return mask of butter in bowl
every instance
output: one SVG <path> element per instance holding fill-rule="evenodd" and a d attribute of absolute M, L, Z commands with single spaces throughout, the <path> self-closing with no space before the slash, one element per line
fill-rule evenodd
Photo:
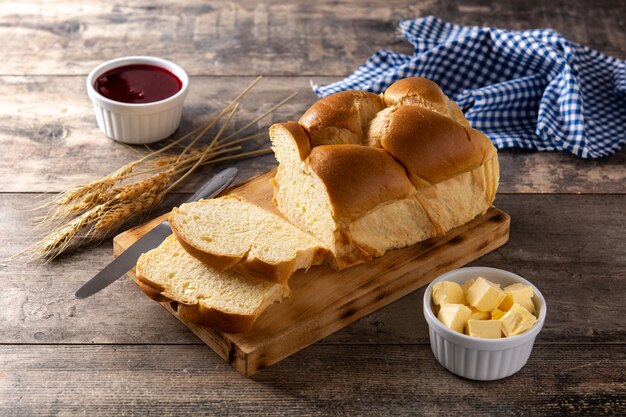
<path fill-rule="evenodd" d="M 455 270 L 442 275 L 431 282 L 424 293 L 424 314 L 429 327 L 430 343 L 434 355 L 441 365 L 457 375 L 474 380 L 495 380 L 513 375 L 525 365 L 529 357 L 536 337 L 542 328 L 546 317 L 546 303 L 538 289 L 528 281 L 513 273 L 495 268 L 481 267 L 469 267 Z"/>

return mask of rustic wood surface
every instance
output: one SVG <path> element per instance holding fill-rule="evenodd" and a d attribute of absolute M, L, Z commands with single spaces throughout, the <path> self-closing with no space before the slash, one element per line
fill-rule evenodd
<path fill-rule="evenodd" d="M 472 264 L 509 269 L 535 282 L 546 298 L 550 312 L 526 368 L 501 382 L 477 383 L 455 377 L 437 364 L 429 350 L 427 328 L 421 313 L 422 290 L 418 290 L 246 380 L 235 372 L 188 330 L 124 278 L 86 301 L 75 300 L 72 292 L 113 258 L 111 241 L 73 253 L 47 265 L 5 259 L 31 242 L 38 233 L 31 228 L 32 212 L 24 210 L 43 198 L 42 192 L 56 192 L 100 176 L 135 158 L 138 151 L 107 140 L 98 130 L 84 88 L 84 77 L 93 66 L 108 58 L 133 54 L 154 54 L 175 60 L 192 75 L 181 133 L 201 123 L 258 74 L 267 76 L 245 103 L 235 124 L 240 126 L 260 111 L 296 89 L 300 95 L 256 128 L 261 130 L 273 121 L 294 119 L 315 100 L 308 82 L 326 83 L 347 75 L 380 47 L 410 53 L 410 45 L 397 35 L 397 21 L 431 14 L 457 23 L 517 28 L 552 27 L 571 39 L 622 59 L 626 58 L 625 2 L 618 0 L 516 0 L 504 3 L 493 0 L 363 1 L 205 1 L 26 1 L 0 3 L 0 146 L 0 322 L 0 415 L 383 415 L 581 415 L 626 415 L 626 244 L 626 150 L 598 161 L 584 161 L 568 154 L 500 151 L 502 179 L 496 205 L 512 216 L 510 243 Z M 216 168 L 208 167 L 168 198 L 154 214 L 166 212 Z M 238 162 L 242 181 L 275 165 L 272 155 Z M 265 146 L 261 138 L 254 146 Z"/>
<path fill-rule="evenodd" d="M 238 374 L 203 345 L 99 345 L 95 346 L 55 345 L 1 346 L 0 374 L 5 375 L 0 390 L 3 400 L 0 409 L 12 416 L 87 415 L 184 415 L 351 416 L 356 415 L 511 416 L 528 416 L 532 417 L 620 415 L 626 405 L 623 393 L 626 382 L 626 352 L 622 345 L 583 344 L 573 347 L 567 344 L 541 345 L 535 347 L 527 365 L 513 377 L 502 381 L 478 382 L 457 378 L 434 361 L 428 345 L 342 345 L 316 344 L 249 379 Z"/>
<path fill-rule="evenodd" d="M 163 307 L 182 322 L 206 344 L 244 376 L 249 376 L 272 365 L 414 291 L 423 287 L 439 275 L 467 264 L 500 247 L 509 240 L 510 217 L 499 209 L 492 207 L 483 215 L 443 235 L 408 247 L 387 252 L 383 257 L 337 272 L 325 265 L 313 266 L 307 271 L 299 270 L 288 281 L 292 292 L 289 298 L 271 306 L 257 319 L 252 330 L 241 334 L 226 333 L 195 325 L 178 315 L 178 302 L 160 301 Z M 258 206 L 280 214 L 272 203 L 273 189 L 270 182 L 276 171 L 272 170 L 224 192 L 242 197 Z M 121 233 L 114 238 L 114 255 L 118 256 L 148 232 L 167 219 L 167 213 L 144 224 Z M 136 280 L 135 270 L 130 270 L 128 276 Z"/>

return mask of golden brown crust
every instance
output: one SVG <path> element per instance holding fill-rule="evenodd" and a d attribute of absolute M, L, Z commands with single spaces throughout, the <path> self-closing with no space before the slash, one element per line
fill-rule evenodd
<path fill-rule="evenodd" d="M 201 261 L 221 271 L 222 271 L 232 268 L 240 262 L 242 261 L 243 257 L 239 256 L 211 254 L 204 252 L 192 244 L 184 239 L 184 234 L 179 229 L 176 220 L 176 213 L 180 210 L 175 206 L 168 216 L 168 221 L 174 235 L 185 251 Z"/>
<path fill-rule="evenodd" d="M 237 313 L 230 313 L 208 307 L 200 303 L 188 305 L 190 304 L 178 303 L 177 313 L 181 319 L 186 322 L 190 322 L 224 332 L 233 333 L 243 333 L 251 330 L 256 320 L 256 316 L 236 314 Z"/>
<path fill-rule="evenodd" d="M 422 105 L 426 104 L 427 107 L 433 107 L 433 110 L 440 112 L 447 112 L 447 105 L 448 99 L 436 83 L 428 79 L 420 77 L 412 77 L 396 81 L 390 86 L 386 90 L 383 95 L 385 104 L 390 105 L 413 104 Z"/>
<path fill-rule="evenodd" d="M 315 174 L 323 185 L 330 203 L 334 225 L 332 238 L 330 262 L 333 267 L 340 269 L 380 256 L 389 248 L 415 243 L 418 236 L 433 236 L 470 219 L 484 211 L 493 201 L 498 180 L 497 152 L 487 137 L 471 127 L 457 104 L 450 100 L 435 83 L 427 79 L 416 77 L 400 80 L 393 84 L 380 96 L 365 92 L 349 91 L 334 94 L 320 100 L 305 112 L 299 121 L 310 137 L 310 154 L 301 167 L 306 175 Z M 405 222 L 417 226 L 411 230 L 385 227 L 384 218 L 396 211 Z M 428 225 L 421 225 L 428 231 L 421 234 L 414 231 L 421 226 L 411 222 L 411 210 L 403 202 L 415 200 L 414 211 Z M 358 241 L 352 236 L 353 224 L 369 215 L 373 215 L 371 234 L 366 222 L 360 224 Z M 382 245 L 380 235 L 396 229 L 399 234 Z M 298 222 L 316 219 L 300 219 L 298 214 L 289 219 Z M 280 179 L 273 182 L 276 200 Z M 424 205 L 431 199 L 435 200 L 427 210 Z"/>
<path fill-rule="evenodd" d="M 385 104 L 391 106 L 409 104 L 418 105 L 425 108 L 439 113 L 449 117 L 461 124 L 468 127 L 470 126 L 462 111 L 457 104 L 446 96 L 436 83 L 428 79 L 419 77 L 412 77 L 397 81 L 390 86 L 383 95 Z"/>
<path fill-rule="evenodd" d="M 235 256 L 211 253 L 202 250 L 186 240 L 176 225 L 174 214 L 178 209 L 174 208 L 168 217 L 169 223 L 175 237 L 186 252 L 190 255 L 204 263 L 221 271 L 231 269 L 245 276 L 264 280 L 277 283 L 285 284 L 297 269 L 302 268 L 308 268 L 309 265 L 303 266 L 299 264 L 305 263 L 301 259 L 304 255 L 301 250 L 295 254 L 294 258 L 288 261 L 273 264 L 265 262 L 257 258 L 248 258 L 247 253 L 242 256 Z M 311 264 L 319 263 L 325 257 L 327 250 L 319 246 L 311 256 Z"/>
<path fill-rule="evenodd" d="M 365 144 L 366 140 L 367 127 L 371 119 L 385 106 L 381 96 L 369 92 L 352 90 L 336 93 L 319 100 L 304 113 L 298 122 L 307 132 L 311 140 L 311 147 L 334 144 Z"/>
<path fill-rule="evenodd" d="M 240 273 L 245 276 L 251 277 L 278 283 L 285 284 L 296 269 L 296 257 L 290 261 L 274 264 L 269 264 L 257 259 L 246 259 L 233 267 L 233 270 Z"/>
<path fill-rule="evenodd" d="M 262 261 L 257 258 L 247 258 L 233 267 L 233 270 L 240 273 L 245 276 L 261 279 L 286 285 L 287 282 L 297 269 L 303 268 L 307 269 L 311 265 L 319 264 L 325 257 L 327 253 L 326 249 L 320 247 L 316 250 L 310 256 L 302 254 L 302 252 L 297 252 L 292 260 L 275 264 L 271 264 Z"/>
<path fill-rule="evenodd" d="M 465 127 L 448 117 L 416 105 L 398 105 L 388 114 L 389 122 L 380 136 L 382 147 L 406 168 L 412 181 L 416 187 L 421 188 L 444 181 L 461 173 L 473 170 L 479 166 L 494 153 L 495 149 L 487 137 L 473 129 Z"/>
<path fill-rule="evenodd" d="M 359 264 L 364 263 L 372 259 L 373 255 L 372 251 L 357 244 L 353 241 L 351 231 L 345 227 L 342 227 L 334 232 L 334 236 L 336 244 L 337 252 L 333 256 L 328 258 L 330 266 L 337 271 Z"/>
<path fill-rule="evenodd" d="M 232 269 L 246 276 L 273 282 L 281 283 L 285 283 L 293 273 L 296 262 L 296 258 L 290 261 L 277 264 L 269 264 L 257 259 L 248 259 L 244 256 L 238 256 L 220 255 L 203 251 L 187 241 L 172 226 L 174 234 L 180 244 L 187 253 L 204 263 L 221 271 Z"/>
<path fill-rule="evenodd" d="M 141 275 L 138 268 L 136 268 L 135 278 L 136 276 L 136 282 L 142 291 L 152 299 L 158 302 L 171 301 L 168 297 L 163 296 L 162 293 L 164 291 L 164 287 L 149 280 Z"/>
<path fill-rule="evenodd" d="M 348 220 L 358 218 L 379 204 L 403 197 L 413 192 L 414 188 L 409 180 L 403 167 L 399 164 L 385 151 L 379 148 L 373 148 L 357 145 L 326 145 L 313 148 L 308 160 L 311 168 L 324 183 L 336 218 Z"/>
<path fill-rule="evenodd" d="M 294 145 L 297 151 L 301 161 L 305 160 L 309 156 L 311 149 L 310 139 L 305 129 L 301 125 L 296 122 L 290 122 L 279 123 L 275 124 L 270 127 L 270 134 L 271 136 L 275 135 L 277 130 L 283 130 L 287 131 L 294 142 Z"/>
<path fill-rule="evenodd" d="M 163 294 L 164 288 L 145 277 L 141 272 L 141 269 L 138 263 L 136 270 L 136 281 L 142 291 L 151 298 L 158 302 L 176 302 L 176 312 L 182 320 L 196 324 L 209 327 L 213 329 L 225 332 L 238 333 L 246 332 L 252 329 L 254 323 L 257 317 L 256 315 L 245 315 L 234 313 L 225 312 L 208 307 L 198 302 L 190 304 L 183 301 L 174 299 Z"/>

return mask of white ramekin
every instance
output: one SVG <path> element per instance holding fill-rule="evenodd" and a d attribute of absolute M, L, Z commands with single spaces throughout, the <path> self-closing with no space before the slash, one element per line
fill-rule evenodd
<path fill-rule="evenodd" d="M 431 347 L 435 357 L 443 367 L 455 374 L 470 379 L 483 381 L 500 379 L 512 375 L 521 369 L 526 363 L 529 357 L 536 337 L 542 328 L 546 317 L 546 305 L 545 300 L 537 288 L 528 281 L 521 277 L 508 271 L 486 267 L 468 267 L 451 271 L 436 278 L 427 288 L 424 295 L 424 314 L 429 327 L 429 332 Z M 468 280 L 479 276 L 504 286 L 519 282 L 532 286 L 534 294 L 533 300 L 536 308 L 537 322 L 531 329 L 519 335 L 500 339 L 484 339 L 472 337 L 454 331 L 448 328 L 439 321 L 433 311 L 432 290 L 434 284 L 441 281 L 452 281 L 461 284 Z"/>
<path fill-rule="evenodd" d="M 93 104 L 98 126 L 110 139 L 130 144 L 144 144 L 156 142 L 169 136 L 178 128 L 181 118 L 184 100 L 188 92 L 189 78 L 185 71 L 179 66 L 167 60 L 161 58 L 148 56 L 128 56 L 107 61 L 94 68 L 89 74 L 86 81 L 87 92 Z M 182 83 L 181 89 L 174 95 L 164 100 L 148 103 L 123 103 L 106 98 L 97 92 L 94 87 L 95 80 L 105 72 L 117 67 L 135 64 L 147 64 L 161 67 L 168 70 L 179 78 Z"/>

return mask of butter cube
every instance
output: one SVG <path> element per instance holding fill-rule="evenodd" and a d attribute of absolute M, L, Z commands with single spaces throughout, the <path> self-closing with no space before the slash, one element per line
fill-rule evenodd
<path fill-rule="evenodd" d="M 461 304 L 444 304 L 439 311 L 438 318 L 445 326 L 457 332 L 462 333 L 465 325 L 471 314 L 470 308 Z"/>
<path fill-rule="evenodd" d="M 531 328 L 537 321 L 536 317 L 518 303 L 515 303 L 507 313 L 498 320 L 502 323 L 502 330 L 507 337 L 515 336 L 524 332 Z"/>
<path fill-rule="evenodd" d="M 536 313 L 535 306 L 532 300 L 533 299 L 525 299 L 517 302 L 517 303 L 523 307 L 531 313 L 534 314 Z"/>
<path fill-rule="evenodd" d="M 493 283 L 479 276 L 474 283 L 468 288 L 467 297 L 468 304 L 474 307 L 478 310 L 486 312 L 489 312 L 498 307 L 505 297 L 506 294 Z"/>
<path fill-rule="evenodd" d="M 465 298 L 463 291 L 461 287 L 458 283 L 449 281 L 443 281 L 436 283 L 433 287 L 432 292 L 432 296 L 434 304 L 441 306 L 445 304 L 465 304 Z"/>
<path fill-rule="evenodd" d="M 477 337 L 482 338 L 501 338 L 502 330 L 502 323 L 497 320 L 474 320 L 470 319 L 467 323 L 467 332 L 469 336 Z"/>
<path fill-rule="evenodd" d="M 465 297 L 467 297 L 467 292 L 470 286 L 474 284 L 475 280 L 476 279 L 470 279 L 463 284 L 461 286 Z"/>
<path fill-rule="evenodd" d="M 470 308 L 472 312 L 469 319 L 467 320 L 488 320 L 491 318 L 491 314 L 488 312 L 483 312 L 478 310 L 473 307 L 470 307 Z"/>
<path fill-rule="evenodd" d="M 504 288 L 504 292 L 512 297 L 515 302 L 519 303 L 521 300 L 530 299 L 533 297 L 533 291 L 531 286 L 520 283 L 514 283 Z"/>
<path fill-rule="evenodd" d="M 511 308 L 515 301 L 514 301 L 513 297 L 509 294 L 505 293 L 505 297 L 498 307 L 498 309 L 502 310 L 503 311 L 507 311 Z"/>
<path fill-rule="evenodd" d="M 498 320 L 502 317 L 503 317 L 506 312 L 497 308 L 491 311 L 491 319 L 494 320 Z"/>

